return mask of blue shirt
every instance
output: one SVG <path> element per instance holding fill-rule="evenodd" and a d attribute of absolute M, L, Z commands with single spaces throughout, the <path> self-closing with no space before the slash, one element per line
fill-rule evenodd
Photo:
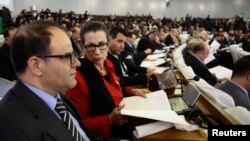
<path fill-rule="evenodd" d="M 59 115 L 55 109 L 57 101 L 57 97 L 58 98 L 62 99 L 61 98 L 59 94 L 56 95 L 56 97 L 54 97 L 51 95 L 45 92 L 44 91 L 30 85 L 22 81 L 30 90 L 34 93 L 49 107 L 57 116 L 61 121 L 62 119 L 60 115 Z M 87 136 L 85 132 L 83 131 L 78 122 L 72 115 L 69 111 L 70 115 L 70 116 L 75 126 L 79 132 L 85 140 L 86 141 L 90 141 L 90 140 Z"/>

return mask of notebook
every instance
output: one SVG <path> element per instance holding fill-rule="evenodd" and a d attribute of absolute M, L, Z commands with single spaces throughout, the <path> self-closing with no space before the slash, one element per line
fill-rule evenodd
<path fill-rule="evenodd" d="M 195 103 L 197 100 L 200 94 L 200 93 L 197 89 L 196 87 L 191 84 L 188 84 L 185 89 L 184 91 L 180 96 L 174 97 L 169 98 L 169 100 L 172 110 L 176 112 L 178 114 L 184 114 L 193 110 L 194 108 Z"/>

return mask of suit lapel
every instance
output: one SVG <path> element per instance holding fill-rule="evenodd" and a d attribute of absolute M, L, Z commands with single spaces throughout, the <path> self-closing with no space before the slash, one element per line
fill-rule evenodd
<path fill-rule="evenodd" d="M 55 139 L 55 140 L 62 141 L 62 140 L 73 141 L 73 139 L 66 127 L 65 125 L 56 115 L 44 102 L 31 91 L 20 81 L 18 81 L 13 90 L 15 94 L 21 102 L 25 105 L 27 109 L 29 109 L 34 116 L 34 117 L 37 121 L 37 126 L 51 137 Z"/>

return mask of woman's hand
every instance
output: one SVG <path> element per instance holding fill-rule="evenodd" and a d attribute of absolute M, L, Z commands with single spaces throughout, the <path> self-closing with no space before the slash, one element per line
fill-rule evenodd
<path fill-rule="evenodd" d="M 121 113 L 121 109 L 124 108 L 124 105 L 122 105 L 120 106 L 115 108 L 109 115 L 109 121 L 110 125 L 114 124 L 115 125 L 121 125 L 127 122 L 128 121 L 126 116 L 122 116 Z"/>
<path fill-rule="evenodd" d="M 132 94 L 136 96 L 140 96 L 146 98 L 146 94 L 150 92 L 148 89 L 132 89 Z"/>

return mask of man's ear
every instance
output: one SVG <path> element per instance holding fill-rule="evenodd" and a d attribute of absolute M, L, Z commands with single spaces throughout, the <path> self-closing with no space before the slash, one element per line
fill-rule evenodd
<path fill-rule="evenodd" d="M 42 70 L 44 66 L 45 63 L 44 62 L 42 59 L 34 56 L 32 57 L 30 57 L 27 62 L 28 67 L 31 73 L 35 75 L 40 75 L 38 76 L 42 75 Z"/>

